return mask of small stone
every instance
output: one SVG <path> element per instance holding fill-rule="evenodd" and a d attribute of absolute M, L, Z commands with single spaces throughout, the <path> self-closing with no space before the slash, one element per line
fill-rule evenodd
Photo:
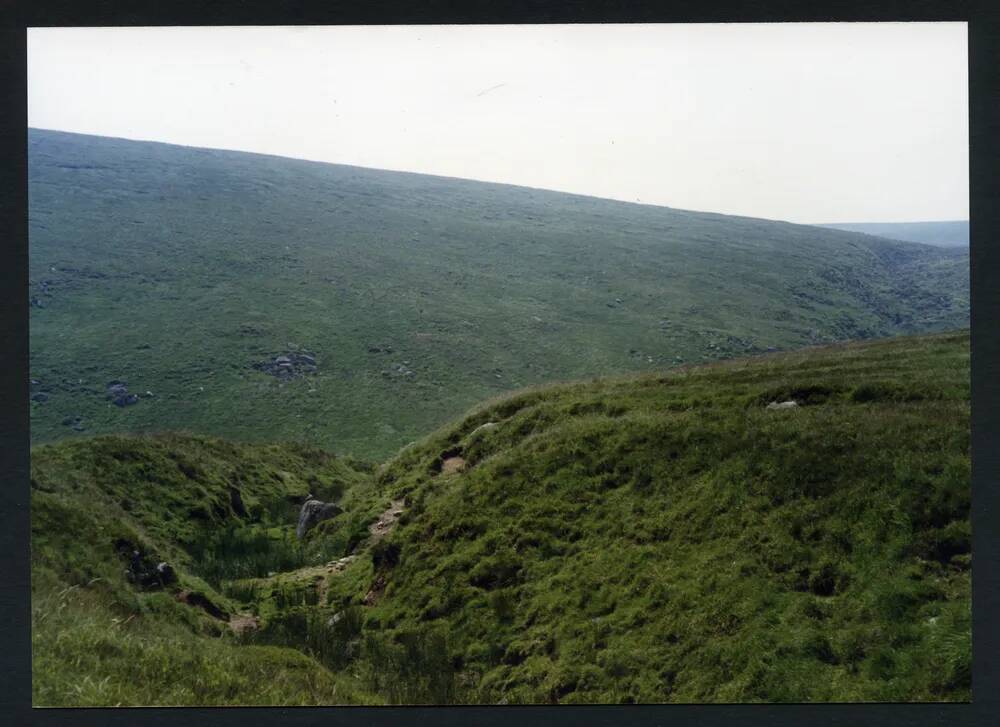
<path fill-rule="evenodd" d="M 799 405 L 797 401 L 791 400 L 790 401 L 778 402 L 772 402 L 765 407 L 769 410 L 780 410 L 797 408 Z"/>

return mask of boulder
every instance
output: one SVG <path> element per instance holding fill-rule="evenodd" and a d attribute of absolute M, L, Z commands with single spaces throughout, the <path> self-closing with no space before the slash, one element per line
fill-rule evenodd
<path fill-rule="evenodd" d="M 767 405 L 767 410 L 780 410 L 797 408 L 799 406 L 798 402 L 792 400 L 781 402 L 773 402 Z"/>
<path fill-rule="evenodd" d="M 172 567 L 167 562 L 161 562 L 157 564 L 155 571 L 155 577 L 160 585 L 167 585 L 176 582 L 177 578 L 176 573 Z"/>
<path fill-rule="evenodd" d="M 300 511 L 296 532 L 298 538 L 303 538 L 308 531 L 320 522 L 334 517 L 342 512 L 342 509 L 337 505 L 333 503 L 327 503 L 314 499 L 307 499 Z"/>

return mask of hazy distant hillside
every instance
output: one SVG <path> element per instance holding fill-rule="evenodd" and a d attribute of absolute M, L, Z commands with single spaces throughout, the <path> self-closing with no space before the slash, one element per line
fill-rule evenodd
<path fill-rule="evenodd" d="M 827 228 L 858 232 L 893 239 L 949 247 L 969 247 L 969 221 L 957 221 L 914 222 L 910 223 L 850 223 L 821 225 Z"/>
<path fill-rule="evenodd" d="M 237 153 L 33 130 L 29 134 L 32 435 L 35 442 L 84 433 L 185 429 L 249 440 L 296 439 L 363 456 L 383 456 L 491 395 L 534 383 L 664 367 L 820 342 L 962 327 L 968 322 L 968 253 L 807 226 L 639 205 L 517 187 Z"/>

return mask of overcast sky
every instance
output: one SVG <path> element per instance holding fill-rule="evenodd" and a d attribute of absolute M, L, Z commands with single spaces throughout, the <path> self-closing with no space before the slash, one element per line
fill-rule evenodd
<path fill-rule="evenodd" d="M 38 127 L 503 182 L 683 208 L 803 222 L 906 221 L 964 219 L 968 217 L 967 37 L 965 23 L 457 26 L 30 29 L 28 37 L 29 126 Z"/>

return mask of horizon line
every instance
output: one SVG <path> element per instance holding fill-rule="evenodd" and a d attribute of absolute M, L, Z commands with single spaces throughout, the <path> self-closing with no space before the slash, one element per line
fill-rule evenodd
<path fill-rule="evenodd" d="M 182 148 L 252 155 L 312 163 L 376 171 L 423 176 L 496 185 L 589 198 L 620 203 L 669 209 L 674 211 L 758 220 L 796 225 L 827 228 L 831 225 L 864 224 L 924 224 L 946 222 L 970 222 L 962 218 L 919 220 L 860 221 L 855 218 L 841 222 L 798 222 L 778 218 L 704 210 L 682 208 L 660 203 L 606 197 L 574 191 L 470 177 L 460 177 L 436 173 L 368 166 L 242 149 L 199 146 L 155 139 L 115 136 L 29 125 L 26 130 L 57 133 L 134 142 L 157 144 Z"/>

